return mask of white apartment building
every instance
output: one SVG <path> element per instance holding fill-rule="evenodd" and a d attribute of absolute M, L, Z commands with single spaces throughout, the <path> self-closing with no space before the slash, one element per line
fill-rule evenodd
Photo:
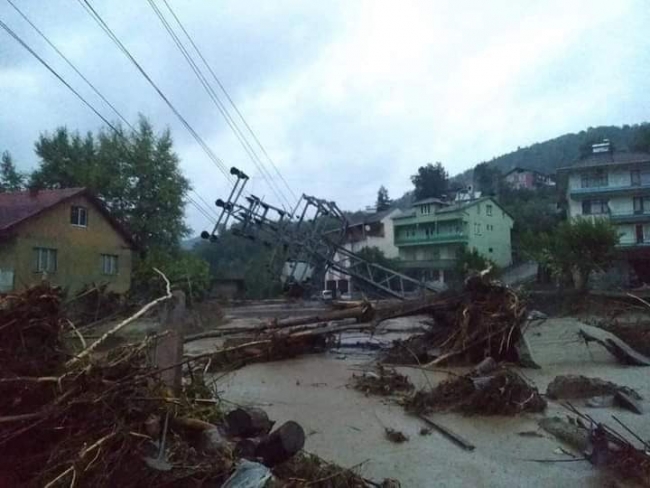
<path fill-rule="evenodd" d="M 572 218 L 586 216 L 596 216 L 609 218 L 616 226 L 620 233 L 619 248 L 622 265 L 635 273 L 640 282 L 650 283 L 650 153 L 613 153 L 609 151 L 608 143 L 594 145 L 594 154 L 567 168 L 562 168 L 558 171 L 566 185 L 567 217 Z"/>
<path fill-rule="evenodd" d="M 375 247 L 382 251 L 387 258 L 396 258 L 399 252 L 393 241 L 393 218 L 401 212 L 398 208 L 363 216 L 349 221 L 343 247 L 356 253 L 367 247 Z M 329 269 L 325 275 L 324 289 L 330 290 L 339 295 L 353 292 L 352 282 L 350 277 L 335 270 Z M 334 259 L 338 261 L 340 256 L 336 255 Z"/>

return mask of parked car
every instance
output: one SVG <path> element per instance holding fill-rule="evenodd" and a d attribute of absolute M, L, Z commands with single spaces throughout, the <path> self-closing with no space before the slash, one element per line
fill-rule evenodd
<path fill-rule="evenodd" d="M 323 290 L 321 293 L 321 300 L 326 301 L 331 301 L 333 298 L 333 294 L 332 290 Z"/>

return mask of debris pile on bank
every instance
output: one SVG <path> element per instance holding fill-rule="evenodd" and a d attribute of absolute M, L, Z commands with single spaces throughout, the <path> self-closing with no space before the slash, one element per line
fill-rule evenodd
<path fill-rule="evenodd" d="M 528 366 L 534 365 L 523 340 L 523 328 L 527 318 L 526 306 L 515 291 L 504 285 L 491 281 L 485 275 L 474 275 L 466 280 L 463 290 L 458 293 L 444 294 L 429 301 L 429 303 L 416 309 L 417 313 L 428 313 L 433 317 L 434 321 L 430 331 L 403 341 L 397 341 L 384 358 L 384 362 L 402 364 L 427 363 L 431 365 L 446 363 L 477 364 L 486 357 L 492 357 L 498 362 L 510 362 Z"/>
<path fill-rule="evenodd" d="M 576 417 L 568 417 L 568 420 L 557 417 L 544 418 L 540 422 L 540 426 L 578 452 L 584 455 L 594 466 L 602 468 L 612 473 L 619 479 L 629 480 L 639 483 L 643 486 L 650 486 L 650 444 L 639 437 L 615 416 L 611 417 L 622 427 L 623 431 L 619 431 L 604 423 L 598 422 L 588 415 L 581 412 L 571 404 L 565 405 Z M 637 442 L 641 447 L 634 446 Z M 631 436 L 633 440 L 627 440 Z"/>
<path fill-rule="evenodd" d="M 353 374 L 352 379 L 353 387 L 367 395 L 371 394 L 374 395 L 386 396 L 398 393 L 407 393 L 415 389 L 408 377 L 399 373 L 394 368 L 388 368 L 382 365 L 377 365 L 376 370 L 358 375 Z"/>
<path fill-rule="evenodd" d="M 0 298 L 0 474 L 0 486 L 93 486 L 219 486 L 256 475 L 261 480 L 277 479 L 281 486 L 362 487 L 370 485 L 357 474 L 301 453 L 305 437 L 302 426 L 290 421 L 276 427 L 260 409 L 239 409 L 224 415 L 210 389 L 206 387 L 197 371 L 193 370 L 181 390 L 175 391 L 161 380 L 161 371 L 150 360 L 155 335 L 138 344 L 125 345 L 100 353 L 87 346 L 82 334 L 76 335 L 82 350 L 74 354 L 61 338 L 63 329 L 72 326 L 62 313 L 60 291 L 41 284 L 22 293 Z"/>
<path fill-rule="evenodd" d="M 542 412 L 546 407 L 547 403 L 538 392 L 537 388 L 529 384 L 522 376 L 508 369 L 500 369 L 488 375 L 480 375 L 470 374 L 453 378 L 442 382 L 432 389 L 421 390 L 406 399 L 404 405 L 407 411 L 418 414 L 440 411 L 453 411 L 470 415 L 474 414 L 483 415 L 511 415 L 526 412 Z"/>

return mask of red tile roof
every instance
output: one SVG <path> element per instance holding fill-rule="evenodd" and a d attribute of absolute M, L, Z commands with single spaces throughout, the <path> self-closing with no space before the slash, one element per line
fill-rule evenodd
<path fill-rule="evenodd" d="M 70 189 L 50 190 L 41 190 L 37 192 L 27 191 L 4 193 L 0 193 L 0 230 L 6 230 L 25 220 L 37 215 L 61 202 L 73 197 L 84 192 L 85 188 L 68 188 Z"/>
<path fill-rule="evenodd" d="M 133 237 L 110 213 L 103 203 L 85 188 L 66 188 L 68 189 L 45 190 L 34 191 L 30 190 L 18 192 L 0 193 L 0 237 L 21 223 L 40 214 L 49 209 L 74 197 L 82 195 L 89 199 L 109 222 L 130 244 L 134 245 Z"/>

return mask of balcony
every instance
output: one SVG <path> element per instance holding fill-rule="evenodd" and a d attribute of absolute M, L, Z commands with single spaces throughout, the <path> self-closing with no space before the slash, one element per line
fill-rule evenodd
<path fill-rule="evenodd" d="M 414 269 L 441 269 L 445 270 L 454 269 L 458 261 L 454 259 L 442 259 L 420 260 L 403 260 L 402 259 L 395 261 L 398 268 L 403 270 Z"/>
<path fill-rule="evenodd" d="M 650 184 L 641 184 L 639 185 L 630 185 L 614 186 L 610 185 L 606 186 L 581 188 L 573 188 L 569 190 L 571 197 L 578 198 L 587 198 L 595 196 L 604 196 L 623 195 L 633 193 L 640 193 L 645 192 L 650 194 Z"/>
<path fill-rule="evenodd" d="M 457 243 L 466 243 L 468 239 L 467 233 L 448 233 L 444 234 L 432 234 L 428 236 L 408 236 L 410 237 L 401 236 L 395 238 L 395 245 L 399 247 L 400 246 L 429 245 L 433 245 Z"/>
<path fill-rule="evenodd" d="M 610 220 L 614 223 L 620 224 L 631 223 L 650 222 L 650 212 L 646 211 L 641 213 L 610 213 Z"/>

